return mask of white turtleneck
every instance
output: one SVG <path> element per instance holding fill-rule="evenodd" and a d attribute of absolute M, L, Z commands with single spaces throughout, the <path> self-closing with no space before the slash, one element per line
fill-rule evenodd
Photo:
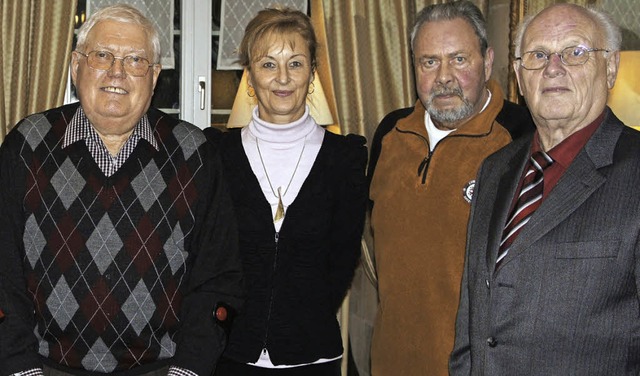
<path fill-rule="evenodd" d="M 243 147 L 251 166 L 252 170 L 259 182 L 265 197 L 271 205 L 272 211 L 272 216 L 275 216 L 278 202 L 278 189 L 280 188 L 286 216 L 286 210 L 296 197 L 310 171 L 322 144 L 325 130 L 317 124 L 309 114 L 308 105 L 302 117 L 294 122 L 286 124 L 273 124 L 260 119 L 258 115 L 258 107 L 254 108 L 251 123 L 241 131 Z M 279 231 L 283 220 L 274 223 L 275 230 Z"/>

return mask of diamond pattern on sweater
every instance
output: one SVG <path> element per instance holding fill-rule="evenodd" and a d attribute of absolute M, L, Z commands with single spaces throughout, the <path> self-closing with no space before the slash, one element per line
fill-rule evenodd
<path fill-rule="evenodd" d="M 195 129 L 182 126 L 177 127 L 173 128 L 173 134 L 180 144 L 181 144 L 183 153 L 185 160 L 188 160 L 197 150 L 204 142 L 205 139 L 201 137 L 194 137 Z"/>
<path fill-rule="evenodd" d="M 38 353 L 44 357 L 48 357 L 49 355 L 49 343 L 43 340 L 42 339 L 40 335 L 39 326 L 37 323 L 34 330 L 34 333 L 39 343 L 39 348 Z"/>
<path fill-rule="evenodd" d="M 160 357 L 162 358 L 167 357 L 172 357 L 176 350 L 176 344 L 171 338 L 167 332 L 163 337 L 162 336 L 160 347 L 161 345 Z"/>
<path fill-rule="evenodd" d="M 78 197 L 81 191 L 86 184 L 86 181 L 82 177 L 71 160 L 67 158 L 59 167 L 58 169 L 51 179 L 51 184 L 55 190 L 66 209 L 68 209 Z"/>
<path fill-rule="evenodd" d="M 32 228 L 26 227 L 24 232 L 33 233 L 42 230 L 45 225 L 55 229 L 44 236 L 47 238 L 47 249 L 51 252 L 45 252 L 50 256 L 42 260 L 45 274 L 52 275 L 59 275 L 56 273 L 66 273 L 71 269 L 77 267 L 77 258 L 82 255 L 85 248 L 85 244 L 86 240 L 81 232 L 77 230 L 77 224 L 70 214 L 66 213 L 53 223 L 51 218 L 45 219 L 39 228 Z"/>
<path fill-rule="evenodd" d="M 140 202 L 146 211 L 155 203 L 157 202 L 160 196 L 167 186 L 165 181 L 154 161 L 152 159 L 146 167 L 142 171 L 131 183 L 132 186 Z"/>
<path fill-rule="evenodd" d="M 110 332 L 113 328 L 112 320 L 118 314 L 120 307 L 117 299 L 113 296 L 111 288 L 106 278 L 101 278 L 91 286 L 91 288 L 81 301 L 80 309 L 92 329 L 99 335 Z"/>
<path fill-rule="evenodd" d="M 185 265 L 188 253 L 184 251 L 184 235 L 181 229 L 179 224 L 177 224 L 172 233 L 172 236 L 165 242 L 164 246 L 164 250 L 173 274 L 176 274 L 179 268 Z"/>
<path fill-rule="evenodd" d="M 150 294 L 150 292 L 143 281 L 140 281 L 127 299 L 122 308 L 131 325 L 139 336 L 142 331 L 149 323 L 155 311 L 156 307 Z"/>
<path fill-rule="evenodd" d="M 101 274 L 105 273 L 106 269 L 110 266 L 117 255 L 123 247 L 123 242 L 117 234 L 116 228 L 111 221 L 108 214 L 104 214 L 100 221 L 92 233 L 87 242 L 87 247 L 93 259 Z"/>
<path fill-rule="evenodd" d="M 72 293 L 72 292 L 63 275 L 58 281 L 53 291 L 46 301 L 47 306 L 56 322 L 63 331 L 72 319 L 76 312 L 78 311 L 79 305 Z"/>
<path fill-rule="evenodd" d="M 18 128 L 20 132 L 24 137 L 29 144 L 32 150 L 35 150 L 38 145 L 43 141 L 44 135 L 48 133 L 51 128 L 51 126 L 49 122 L 43 114 L 37 114 L 27 118 L 25 122 Z"/>
<path fill-rule="evenodd" d="M 117 367 L 117 361 L 110 351 L 110 350 L 102 340 L 99 337 L 98 339 L 91 348 L 91 351 L 82 360 L 82 364 L 86 369 L 106 373 L 110 373 Z"/>
<path fill-rule="evenodd" d="M 135 231 L 131 231 L 128 237 L 124 239 L 125 247 L 125 251 L 129 256 L 134 267 L 138 275 L 143 276 L 150 272 L 155 277 L 159 277 L 162 272 L 158 267 L 157 263 L 163 264 L 167 261 L 158 257 L 164 254 L 162 251 L 163 243 L 160 237 L 158 228 L 163 223 L 162 219 L 152 217 L 148 214 L 144 214 L 139 220 L 135 227 Z"/>
<path fill-rule="evenodd" d="M 25 231 L 23 235 L 23 240 L 25 248 L 25 252 L 30 264 L 32 268 L 35 267 L 36 263 L 39 259 L 46 245 L 46 240 L 42 232 L 39 228 L 36 220 L 33 214 L 29 216 L 26 222 L 25 228 L 29 228 L 33 229 L 33 232 L 29 232 Z"/>

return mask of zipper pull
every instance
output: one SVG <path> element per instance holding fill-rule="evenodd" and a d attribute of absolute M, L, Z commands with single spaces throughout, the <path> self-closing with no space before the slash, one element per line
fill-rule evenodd
<path fill-rule="evenodd" d="M 429 159 L 429 156 L 426 156 L 421 162 L 419 165 L 417 173 L 417 176 L 420 176 L 423 172 L 424 171 Z"/>
<path fill-rule="evenodd" d="M 274 240 L 277 246 L 279 239 L 279 232 L 275 232 L 274 239 Z"/>
<path fill-rule="evenodd" d="M 425 168 L 426 165 L 428 161 L 428 156 L 426 156 L 421 162 L 419 165 L 417 173 L 417 176 L 420 176 Z"/>

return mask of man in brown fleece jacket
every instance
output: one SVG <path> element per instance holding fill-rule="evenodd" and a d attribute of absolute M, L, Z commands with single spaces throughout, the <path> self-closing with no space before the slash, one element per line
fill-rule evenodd
<path fill-rule="evenodd" d="M 405 376 L 448 375 L 448 358 L 453 346 L 455 317 L 458 302 L 464 258 L 466 230 L 476 173 L 483 159 L 525 132 L 533 131 L 533 125 L 526 109 L 505 101 L 499 85 L 490 79 L 494 51 L 488 46 L 484 19 L 479 9 L 468 0 L 429 6 L 417 15 L 411 39 L 418 100 L 414 107 L 393 111 L 382 120 L 373 139 L 369 169 L 372 224 L 378 278 L 379 308 L 374 329 L 371 358 L 373 376 L 401 375 Z"/>

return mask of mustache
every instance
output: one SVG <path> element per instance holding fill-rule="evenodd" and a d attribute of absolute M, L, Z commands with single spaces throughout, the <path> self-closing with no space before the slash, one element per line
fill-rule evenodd
<path fill-rule="evenodd" d="M 449 87 L 451 88 L 443 87 L 437 87 L 433 89 L 432 89 L 430 93 L 430 98 L 432 99 L 436 97 L 436 96 L 449 95 L 454 95 L 458 96 L 462 98 L 464 96 L 460 87 Z"/>

